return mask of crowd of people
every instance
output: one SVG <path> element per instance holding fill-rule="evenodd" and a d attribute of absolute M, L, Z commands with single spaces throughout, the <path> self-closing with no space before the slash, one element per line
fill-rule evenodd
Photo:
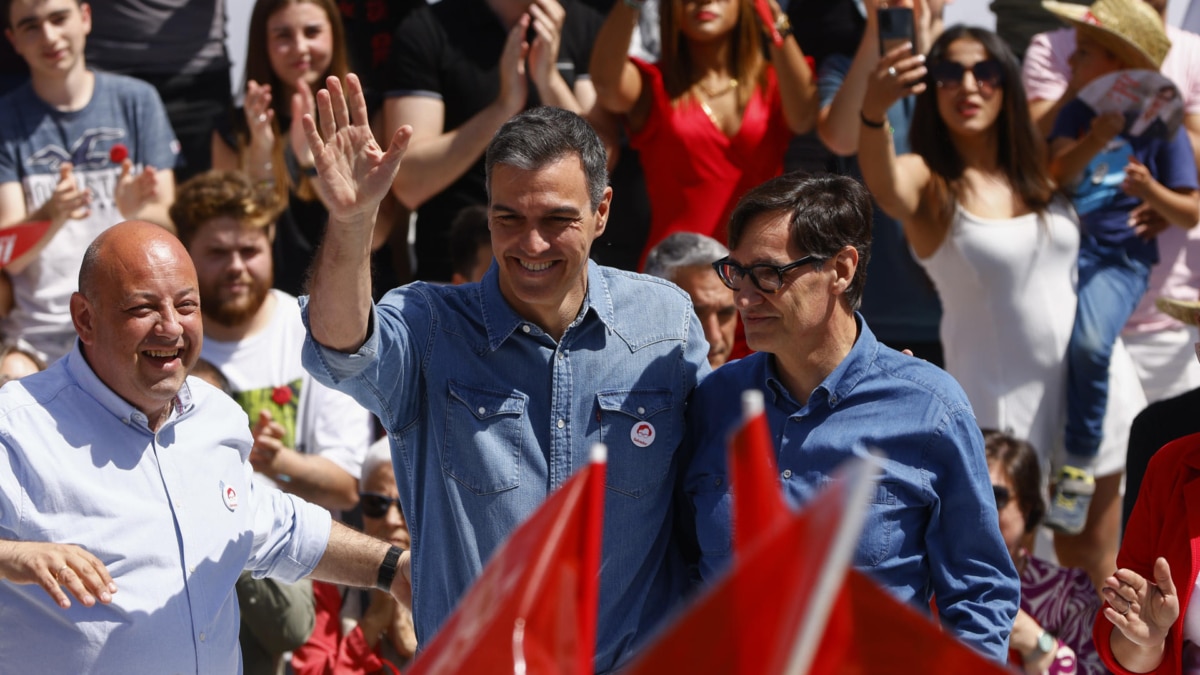
<path fill-rule="evenodd" d="M 1 0 L 6 38 L 29 72 L 3 78 L 0 117 L 0 229 L 41 222 L 45 233 L 0 268 L 0 662 L 52 664 L 51 671 L 127 672 L 131 652 L 145 671 L 356 674 L 397 672 L 436 634 L 501 542 L 604 443 L 609 451 L 594 671 L 617 672 L 682 603 L 728 569 L 735 550 L 726 441 L 741 419 L 738 392 L 762 389 L 784 495 L 802 507 L 860 447 L 879 448 L 881 475 L 852 564 L 981 654 L 1027 673 L 1192 672 L 1200 667 L 1200 611 L 1186 602 L 1195 583 L 1190 485 L 1199 475 L 1200 338 L 1200 36 L 1166 25 L 1166 0 L 1038 1 L 1040 24 L 1014 7 L 1022 32 L 943 24 L 944 0 L 406 0 L 256 0 L 249 18 L 245 78 L 231 97 L 224 0 L 170 0 L 152 12 L 133 0 Z M 1104 107 L 1104 93 L 1127 91 L 1149 71 L 1164 82 L 1141 106 Z M 900 44 L 880 37 L 900 16 L 912 22 Z"/>

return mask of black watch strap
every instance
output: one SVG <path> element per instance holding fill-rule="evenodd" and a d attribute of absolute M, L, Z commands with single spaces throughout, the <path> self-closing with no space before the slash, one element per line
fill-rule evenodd
<path fill-rule="evenodd" d="M 403 549 L 398 546 L 392 545 L 388 551 L 379 567 L 375 588 L 386 593 L 390 593 L 392 583 L 397 571 L 397 564 Z"/>

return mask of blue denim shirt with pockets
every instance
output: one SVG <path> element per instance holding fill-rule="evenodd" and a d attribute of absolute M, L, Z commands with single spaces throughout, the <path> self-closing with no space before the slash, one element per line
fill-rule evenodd
<path fill-rule="evenodd" d="M 946 372 L 924 361 L 901 354 L 879 343 L 861 315 L 856 315 L 860 333 L 850 352 L 801 405 L 779 380 L 773 355 L 760 352 L 717 369 L 696 391 L 689 411 L 688 446 L 694 454 L 681 480 L 692 507 L 700 556 L 699 573 L 708 582 L 731 563 L 732 505 L 726 457 L 728 436 L 741 422 L 741 412 L 735 404 L 744 389 L 764 390 L 765 411 L 774 441 L 782 489 L 791 503 L 802 506 L 830 481 L 836 467 L 864 446 L 884 453 L 883 467 L 854 556 L 854 564 L 896 597 L 926 612 L 935 594 L 940 620 L 948 632 L 998 662 L 1006 661 L 1008 640 L 1019 602 L 1019 578 L 1001 535 L 981 434 L 964 391 Z"/>
<path fill-rule="evenodd" d="M 686 574 L 672 539 L 673 499 L 686 402 L 708 369 L 708 346 L 687 294 L 665 281 L 588 263 L 588 293 L 580 313 L 557 343 L 535 324 L 520 317 L 501 296 L 495 263 L 479 284 L 440 286 L 418 282 L 389 292 L 373 309 L 367 340 L 354 355 L 332 351 L 307 338 L 303 364 L 318 380 L 348 393 L 379 417 L 390 437 L 400 497 L 412 533 L 414 615 L 418 638 L 424 645 L 447 618 L 498 545 L 556 489 L 588 462 L 591 444 L 604 442 L 608 450 L 596 671 L 605 673 L 627 660 L 636 644 L 675 606 L 685 589 Z M 303 315 L 308 326 L 308 304 L 303 298 Z"/>

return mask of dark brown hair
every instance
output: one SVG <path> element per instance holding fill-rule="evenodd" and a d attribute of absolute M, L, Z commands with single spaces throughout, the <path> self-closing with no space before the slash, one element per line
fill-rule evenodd
<path fill-rule="evenodd" d="M 997 461 L 1008 477 L 1014 489 L 1014 497 L 1025 519 L 1025 534 L 1034 532 L 1041 522 L 1045 514 L 1046 506 L 1041 495 L 1041 477 L 1040 460 L 1035 449 L 1026 441 L 993 429 L 983 429 L 986 456 L 989 461 Z"/>
<path fill-rule="evenodd" d="M 926 59 L 930 69 L 946 59 L 946 51 L 953 42 L 963 39 L 979 42 L 990 57 L 1000 63 L 1003 73 L 1002 83 L 1003 105 L 994 125 L 997 136 L 998 164 L 1012 188 L 1027 206 L 1039 213 L 1043 213 L 1054 197 L 1056 189 L 1048 169 L 1045 143 L 1034 126 L 1021 80 L 1021 71 L 1017 59 L 1006 43 L 994 33 L 977 27 L 957 25 L 948 29 L 935 41 Z M 932 174 L 929 188 L 938 222 L 945 224 L 950 221 L 961 195 L 964 162 L 954 144 L 946 141 L 950 138 L 949 131 L 937 108 L 937 84 L 929 80 L 926 90 L 917 96 L 910 135 L 912 150 L 923 158 Z"/>
<path fill-rule="evenodd" d="M 736 0 L 738 7 L 738 20 L 731 37 L 733 63 L 729 64 L 737 83 L 738 109 L 744 110 L 756 87 L 765 87 L 767 81 L 761 28 L 753 6 L 753 0 Z M 692 63 L 687 41 L 683 36 L 680 29 L 683 19 L 683 0 L 665 0 L 660 6 L 661 66 L 666 91 L 673 104 L 691 100 L 691 89 L 697 81 L 697 74 L 692 72 Z"/>

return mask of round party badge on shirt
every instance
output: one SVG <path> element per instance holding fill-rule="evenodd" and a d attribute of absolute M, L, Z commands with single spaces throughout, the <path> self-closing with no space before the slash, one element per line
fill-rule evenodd
<path fill-rule="evenodd" d="M 222 499 L 227 509 L 231 512 L 235 510 L 238 505 L 238 498 L 237 493 L 234 487 L 226 485 L 223 481 L 220 481 L 220 486 Z"/>
<path fill-rule="evenodd" d="M 646 447 L 652 444 L 655 438 L 656 434 L 654 426 L 648 422 L 639 422 L 631 429 L 630 436 L 632 443 L 639 447 Z"/>

